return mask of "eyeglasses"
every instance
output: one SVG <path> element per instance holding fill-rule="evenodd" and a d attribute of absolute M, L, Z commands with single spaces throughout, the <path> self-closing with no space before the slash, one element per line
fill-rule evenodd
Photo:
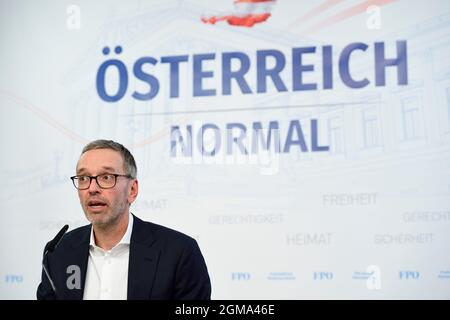
<path fill-rule="evenodd" d="M 74 186 L 79 190 L 84 190 L 89 189 L 92 179 L 96 180 L 99 187 L 103 189 L 109 189 L 115 186 L 117 181 L 117 177 L 121 177 L 132 178 L 132 175 L 112 174 L 107 173 L 95 176 L 90 176 L 78 175 L 70 177 L 72 181 Z"/>

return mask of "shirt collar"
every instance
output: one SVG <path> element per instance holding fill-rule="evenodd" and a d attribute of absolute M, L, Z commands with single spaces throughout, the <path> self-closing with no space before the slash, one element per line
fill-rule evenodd
<path fill-rule="evenodd" d="M 132 214 L 130 213 L 129 212 L 129 217 L 127 229 L 123 237 L 122 238 L 117 245 L 113 248 L 111 250 L 121 244 L 130 244 L 132 231 L 133 227 L 134 218 Z M 90 246 L 94 247 L 99 248 L 95 243 L 95 240 L 93 232 L 93 227 L 91 227 L 90 242 Z"/>

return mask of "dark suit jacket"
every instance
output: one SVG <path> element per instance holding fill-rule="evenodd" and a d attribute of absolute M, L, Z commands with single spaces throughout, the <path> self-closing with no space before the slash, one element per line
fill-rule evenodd
<path fill-rule="evenodd" d="M 210 299 L 211 291 L 211 286 L 206 264 L 196 241 L 192 238 L 184 234 L 159 225 L 143 221 L 134 216 L 134 221 L 130 245 L 127 299 L 189 300 Z M 45 255 L 44 262 L 54 283 L 56 290 L 56 295 L 43 271 L 42 279 L 37 291 L 37 299 L 83 299 L 84 288 L 88 261 L 91 224 L 76 229 L 66 234 L 54 251 Z M 76 283 L 68 279 L 74 274 L 71 265 L 79 266 L 81 276 L 79 289 L 75 288 L 70 289 L 66 282 Z"/>

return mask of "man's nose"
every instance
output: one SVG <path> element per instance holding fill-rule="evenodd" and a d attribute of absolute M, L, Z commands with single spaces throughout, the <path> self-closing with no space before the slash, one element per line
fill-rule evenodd
<path fill-rule="evenodd" d="M 88 190 L 90 194 L 91 193 L 99 193 L 101 189 L 98 184 L 96 179 L 91 179 L 91 182 Z"/>

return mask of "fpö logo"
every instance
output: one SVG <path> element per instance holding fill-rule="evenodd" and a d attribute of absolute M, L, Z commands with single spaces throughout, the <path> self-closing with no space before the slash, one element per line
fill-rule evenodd
<path fill-rule="evenodd" d="M 5 283 L 10 284 L 19 284 L 23 283 L 24 279 L 23 275 L 19 274 L 6 274 L 4 277 L 4 279 Z"/>
<path fill-rule="evenodd" d="M 313 280 L 315 281 L 332 280 L 334 276 L 333 273 L 334 272 L 324 271 L 315 271 L 317 272 L 313 272 Z"/>
<path fill-rule="evenodd" d="M 365 281 L 367 289 L 372 290 L 377 290 L 381 289 L 381 271 L 380 267 L 375 265 L 372 265 L 367 267 L 366 271 L 354 271 L 352 278 L 354 280 L 361 280 Z"/>
<path fill-rule="evenodd" d="M 399 279 L 402 280 L 419 280 L 420 276 L 420 272 L 419 271 L 409 270 L 400 270 L 399 273 Z"/>
<path fill-rule="evenodd" d="M 248 281 L 252 278 L 251 277 L 250 273 L 246 272 L 232 272 L 231 275 L 231 280 L 234 281 Z"/>
<path fill-rule="evenodd" d="M 276 92 L 295 92 L 325 90 L 333 89 L 337 82 L 350 89 L 359 89 L 371 86 L 386 86 L 387 70 L 396 70 L 396 79 L 388 79 L 400 85 L 408 85 L 407 41 L 401 40 L 389 44 L 388 47 L 396 46 L 396 53 L 387 53 L 384 41 L 371 44 L 356 42 L 337 48 L 331 45 L 300 47 L 295 47 L 287 52 L 275 49 L 258 50 L 254 53 L 239 51 L 218 53 L 214 52 L 156 57 L 150 55 L 138 58 L 130 67 L 117 58 L 125 51 L 119 44 L 113 48 L 107 46 L 102 49 L 102 53 L 107 59 L 98 68 L 96 78 L 96 87 L 98 95 L 103 101 L 112 103 L 121 100 L 127 93 L 130 81 L 137 81 L 130 86 L 138 89 L 131 92 L 131 97 L 140 101 L 147 101 L 156 98 L 160 91 L 160 82 L 169 87 L 162 92 L 167 92 L 170 99 L 189 96 L 185 85 L 180 88 L 182 70 L 187 69 L 192 76 L 188 81 L 192 81 L 192 97 L 207 97 L 226 96 L 237 94 L 260 94 Z M 353 65 L 355 56 L 359 57 L 368 67 L 361 71 Z M 217 61 L 219 66 L 217 71 L 207 65 Z M 316 82 L 310 81 L 306 82 L 305 78 L 323 79 Z M 304 61 L 316 61 L 316 64 L 308 64 Z M 168 79 L 160 79 L 162 75 L 167 75 Z M 256 82 L 248 80 L 255 77 Z M 218 87 L 210 84 L 216 82 Z M 241 66 L 236 70 L 235 65 Z M 304 76 L 309 73 L 311 77 Z M 155 67 L 160 74 L 155 72 Z"/>

